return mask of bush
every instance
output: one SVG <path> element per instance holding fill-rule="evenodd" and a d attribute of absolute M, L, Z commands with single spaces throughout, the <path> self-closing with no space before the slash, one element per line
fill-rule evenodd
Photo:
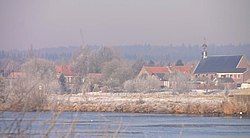
<path fill-rule="evenodd" d="M 152 76 L 148 76 L 144 78 L 138 78 L 131 80 L 126 81 L 124 84 L 124 89 L 129 92 L 151 92 L 159 90 L 162 84 L 162 82 L 156 78 Z"/>
<path fill-rule="evenodd" d="M 31 83 L 26 83 L 28 82 L 23 79 L 18 79 L 20 80 L 15 80 L 12 82 L 13 84 L 11 87 L 10 85 L 7 91 L 8 92 L 8 96 L 6 100 L 6 102 L 10 107 L 9 111 L 10 110 L 19 111 L 31 111 L 42 110 L 43 108 L 47 103 L 47 93 L 45 90 L 45 88 L 40 89 L 40 84 L 35 82 Z"/>
<path fill-rule="evenodd" d="M 190 92 L 191 90 L 191 85 L 190 78 L 192 78 L 188 75 L 181 73 L 173 72 L 175 73 L 168 74 L 165 76 L 169 81 L 172 86 L 171 86 L 173 90 L 173 92 L 180 92 L 178 93 Z"/>
<path fill-rule="evenodd" d="M 93 90 L 93 92 L 99 92 L 100 90 L 99 85 L 95 84 Z"/>
<path fill-rule="evenodd" d="M 108 86 L 111 89 L 119 87 L 121 88 L 123 87 L 123 83 L 127 80 L 131 79 L 133 74 L 130 65 L 125 62 L 121 60 L 112 60 L 112 61 L 105 63 L 102 70 L 102 74 L 104 75 L 104 79 L 103 81 L 104 85 Z"/>
<path fill-rule="evenodd" d="M 0 103 L 4 103 L 6 98 L 5 86 L 5 82 L 4 78 L 0 77 Z"/>

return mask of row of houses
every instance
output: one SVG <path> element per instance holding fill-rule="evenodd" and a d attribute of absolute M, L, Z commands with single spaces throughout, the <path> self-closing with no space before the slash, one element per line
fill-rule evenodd
<path fill-rule="evenodd" d="M 75 73 L 70 65 L 59 65 L 55 67 L 56 72 L 57 76 L 57 78 L 59 78 L 61 74 L 65 74 L 64 75 L 66 79 L 67 83 L 72 84 L 74 84 L 76 81 L 77 76 L 80 76 Z M 85 78 L 94 79 L 99 79 L 103 78 L 103 75 L 100 73 L 90 73 L 86 74 Z M 81 80 L 84 82 L 84 79 Z"/>
<path fill-rule="evenodd" d="M 242 55 L 216 55 L 208 56 L 207 49 L 207 45 L 203 44 L 202 58 L 201 59 L 196 66 L 192 65 L 177 66 L 157 67 L 143 67 L 138 76 L 141 77 L 147 75 L 153 76 L 157 78 L 162 81 L 162 86 L 170 88 L 178 82 L 172 81 L 168 78 L 164 77 L 167 74 L 179 73 L 189 78 L 190 82 L 192 82 L 194 89 L 216 89 L 220 88 L 225 89 L 246 88 L 250 88 L 250 65 L 246 58 Z"/>
<path fill-rule="evenodd" d="M 162 87 L 171 88 L 176 84 L 175 80 L 171 80 L 171 79 L 170 75 L 172 74 L 174 75 L 181 74 L 185 76 L 190 77 L 192 73 L 194 66 L 193 64 L 189 64 L 191 65 L 175 66 L 157 67 L 153 67 L 143 66 L 143 67 L 139 73 L 137 77 L 141 78 L 147 76 L 152 76 L 158 79 L 162 82 Z"/>
<path fill-rule="evenodd" d="M 217 55 L 208 56 L 207 49 L 207 45 L 203 44 L 202 58 L 200 60 L 197 64 L 189 64 L 178 66 L 147 66 L 143 66 L 137 77 L 142 78 L 146 76 L 152 76 L 158 79 L 162 82 L 162 87 L 170 89 L 177 86 L 180 79 L 175 79 L 180 75 L 186 79 L 185 81 L 191 83 L 194 89 L 214 89 L 223 88 L 221 89 L 250 88 L 250 65 L 247 59 L 242 55 Z M 83 77 L 76 74 L 70 65 L 57 65 L 55 68 L 57 78 L 59 78 L 61 74 L 64 74 L 67 84 L 72 88 L 77 82 L 82 81 L 83 84 L 86 78 L 92 79 L 99 80 L 103 79 L 103 75 L 100 73 L 89 73 Z M 21 72 L 11 72 L 7 78 L 14 79 L 22 77 L 25 77 L 25 74 Z"/>

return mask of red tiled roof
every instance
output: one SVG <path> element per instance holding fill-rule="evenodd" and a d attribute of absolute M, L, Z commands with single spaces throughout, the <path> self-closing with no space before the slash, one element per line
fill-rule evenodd
<path fill-rule="evenodd" d="M 66 76 L 73 76 L 74 74 L 71 66 L 69 65 L 59 65 L 57 66 L 56 67 L 56 73 L 62 73 Z"/>
<path fill-rule="evenodd" d="M 192 72 L 193 66 L 191 65 L 186 65 L 184 66 L 174 66 L 170 67 L 171 71 L 174 72 L 178 72 L 186 74 L 191 74 Z"/>
<path fill-rule="evenodd" d="M 144 65 L 144 68 L 150 75 L 158 73 L 170 73 L 170 69 L 167 67 L 145 67 Z"/>

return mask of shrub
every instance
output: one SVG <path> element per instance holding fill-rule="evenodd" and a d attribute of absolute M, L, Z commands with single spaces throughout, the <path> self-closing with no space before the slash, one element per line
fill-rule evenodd
<path fill-rule="evenodd" d="M 159 90 L 162 84 L 162 82 L 156 78 L 152 76 L 148 76 L 144 78 L 136 78 L 132 80 L 129 80 L 124 83 L 124 89 L 129 92 L 150 92 L 154 91 Z"/>
<path fill-rule="evenodd" d="M 40 89 L 40 84 L 35 82 L 35 81 L 32 83 L 27 83 L 24 79 L 20 79 L 12 82 L 14 84 L 11 86 L 9 86 L 8 91 L 7 89 L 8 95 L 6 101 L 10 108 L 9 110 L 22 111 L 30 111 L 41 110 L 47 103 L 47 93 L 45 90 L 45 88 Z"/>
<path fill-rule="evenodd" d="M 99 92 L 100 90 L 99 86 L 96 84 L 95 83 L 93 90 L 93 92 Z"/>
<path fill-rule="evenodd" d="M 0 77 L 0 103 L 4 103 L 6 98 L 5 86 L 5 82 L 4 78 Z"/>

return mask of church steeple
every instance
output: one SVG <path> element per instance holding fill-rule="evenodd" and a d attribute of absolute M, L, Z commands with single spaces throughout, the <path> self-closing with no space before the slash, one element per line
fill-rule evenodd
<path fill-rule="evenodd" d="M 208 47 L 206 43 L 206 39 L 204 39 L 204 42 L 202 46 L 203 49 L 202 54 L 202 59 L 206 59 L 208 55 L 207 52 L 207 47 Z"/>

